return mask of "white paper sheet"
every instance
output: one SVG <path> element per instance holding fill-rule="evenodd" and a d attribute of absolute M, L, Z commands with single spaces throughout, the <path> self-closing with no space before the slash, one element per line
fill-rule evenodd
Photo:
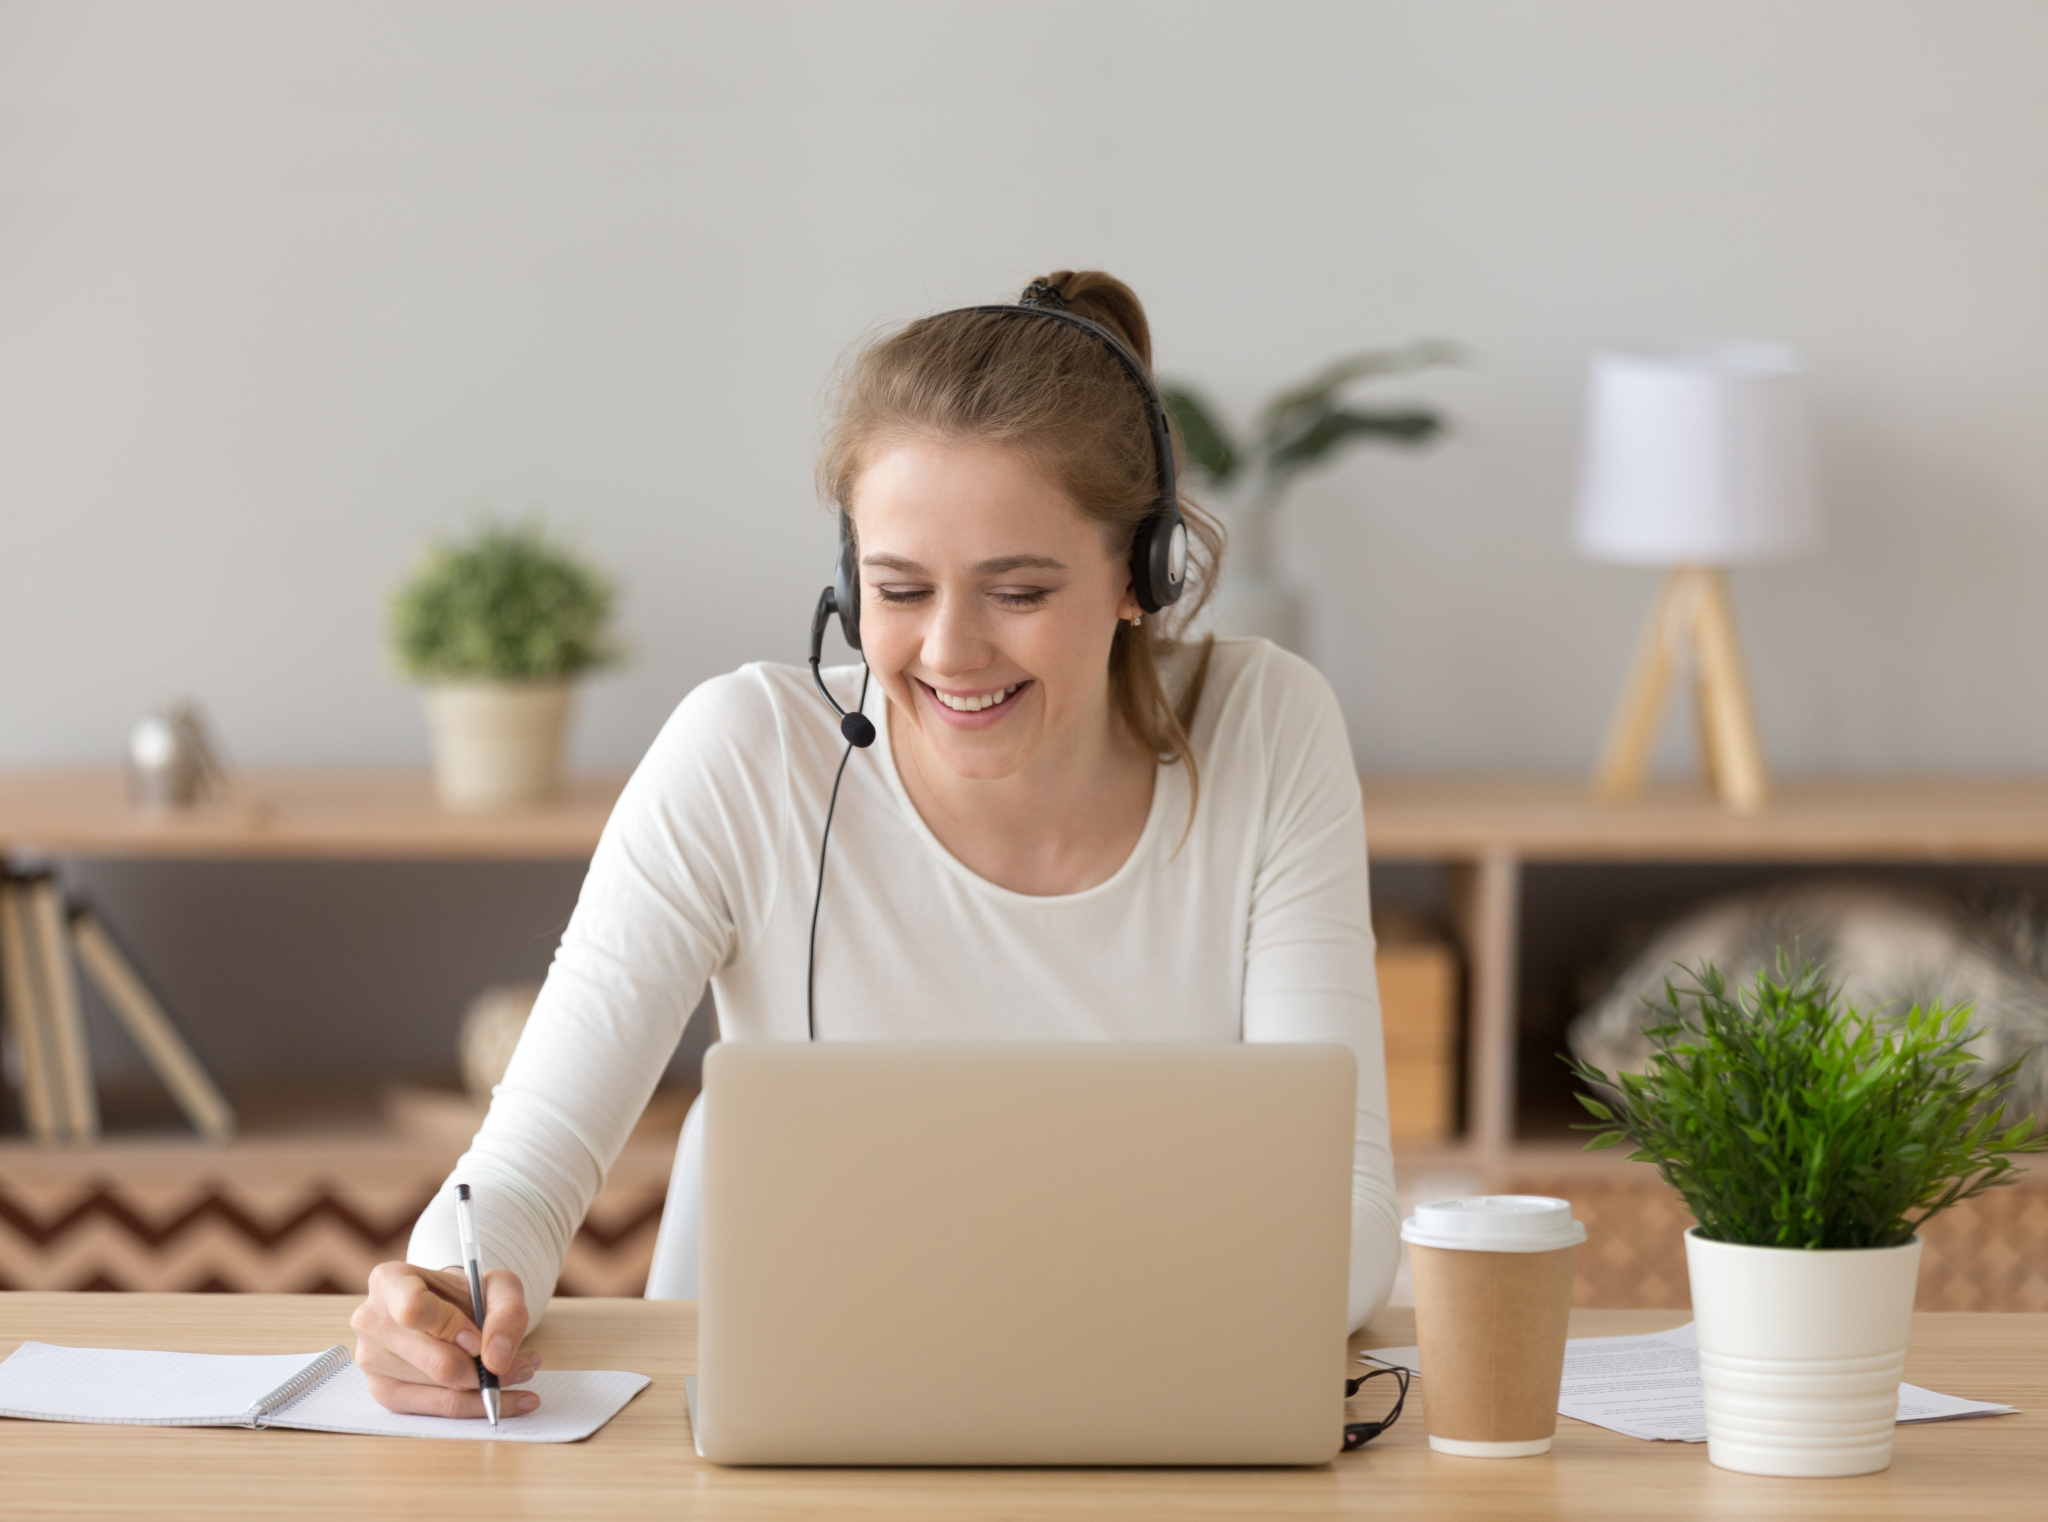
<path fill-rule="evenodd" d="M 394 1413 L 379 1406 L 371 1396 L 361 1369 L 352 1364 L 266 1421 L 267 1426 L 351 1434 L 453 1440 L 553 1443 L 582 1441 L 610 1421 L 649 1381 L 646 1376 L 623 1371 L 542 1370 L 520 1388 L 540 1394 L 540 1410 L 525 1416 L 506 1415 L 495 1429 L 485 1418 L 450 1418 Z"/>
<path fill-rule="evenodd" d="M 0 1364 L 0 1417 L 87 1423 L 214 1426 L 252 1425 L 368 1435 L 545 1443 L 582 1441 L 603 1426 L 651 1381 L 635 1372 L 592 1370 L 543 1370 L 521 1388 L 541 1395 L 541 1409 L 524 1417 L 507 1415 L 495 1429 L 483 1417 L 460 1419 L 406 1415 L 387 1411 L 370 1396 L 365 1377 L 341 1347 L 324 1354 L 230 1355 L 61 1347 L 30 1341 Z M 339 1367 L 301 1394 L 266 1403 L 296 1375 L 319 1378 L 322 1363 Z"/>
<path fill-rule="evenodd" d="M 0 1365 L 0 1416 L 92 1423 L 163 1425 L 230 1425 L 244 1422 L 260 1399 L 321 1359 L 321 1352 L 231 1356 L 152 1351 L 64 1347 L 28 1341 Z"/>
<path fill-rule="evenodd" d="M 1707 1436 L 1694 1326 L 1689 1324 L 1669 1331 L 1643 1335 L 1568 1340 L 1559 1403 L 1560 1414 L 1641 1439 L 1703 1443 Z M 1897 1422 L 1912 1423 L 2012 1414 L 2015 1407 L 1963 1400 L 1902 1382 Z M 1422 1373 L 1417 1347 L 1372 1349 L 1361 1355 L 1361 1362 L 1395 1364 Z"/>

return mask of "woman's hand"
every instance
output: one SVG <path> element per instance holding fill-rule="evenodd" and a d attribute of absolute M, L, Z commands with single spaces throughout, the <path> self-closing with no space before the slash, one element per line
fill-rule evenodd
<path fill-rule="evenodd" d="M 541 1403 L 535 1393 L 510 1389 L 531 1379 L 543 1362 L 540 1354 L 519 1350 L 529 1322 L 521 1280 L 508 1270 L 493 1270 L 483 1274 L 486 1314 L 481 1336 L 471 1317 L 466 1271 L 457 1267 L 436 1271 L 401 1262 L 386 1262 L 371 1271 L 368 1298 L 355 1310 L 350 1322 L 358 1337 L 356 1360 L 366 1374 L 371 1395 L 388 1410 L 411 1414 L 477 1418 L 485 1415 L 473 1359 L 478 1352 L 504 1388 L 502 1411 L 506 1416 L 530 1413 Z"/>

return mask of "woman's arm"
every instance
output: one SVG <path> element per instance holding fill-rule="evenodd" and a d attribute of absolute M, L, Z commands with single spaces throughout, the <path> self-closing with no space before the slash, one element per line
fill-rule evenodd
<path fill-rule="evenodd" d="M 537 1004 L 481 1129 L 453 1175 L 472 1185 L 479 1231 L 494 1264 L 518 1274 L 536 1323 L 543 1314 L 570 1242 L 663 1072 L 710 977 L 756 935 L 773 894 L 787 812 L 787 771 L 774 707 L 758 674 L 746 670 L 705 683 L 680 705 L 633 776 L 608 822 Z M 433 1269 L 460 1261 L 449 1193 L 445 1188 L 415 1226 L 407 1261 Z"/>
<path fill-rule="evenodd" d="M 1354 1151 L 1349 1320 L 1355 1330 L 1385 1305 L 1398 1261 L 1398 1211 L 1395 1202 L 1361 792 L 1342 715 L 1327 682 L 1307 662 L 1274 648 L 1267 654 L 1253 701 L 1268 768 L 1264 824 L 1251 896 L 1244 997 L 1245 1041 L 1334 1041 L 1352 1048 L 1357 1060 L 1358 1082 Z"/>

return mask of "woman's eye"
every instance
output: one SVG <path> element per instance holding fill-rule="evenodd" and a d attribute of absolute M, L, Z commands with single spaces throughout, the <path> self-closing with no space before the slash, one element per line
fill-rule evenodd
<path fill-rule="evenodd" d="M 1044 603 L 1050 594 L 1048 589 L 999 589 L 991 594 L 995 601 L 1006 607 L 1019 609 L 1034 607 Z"/>
<path fill-rule="evenodd" d="M 883 585 L 876 585 L 873 589 L 881 602 L 889 604 L 905 604 L 914 603 L 921 600 L 929 595 L 928 589 L 911 587 L 894 587 Z"/>

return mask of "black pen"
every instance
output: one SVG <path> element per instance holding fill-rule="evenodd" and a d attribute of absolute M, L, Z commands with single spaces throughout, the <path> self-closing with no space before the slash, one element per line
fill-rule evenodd
<path fill-rule="evenodd" d="M 470 1187 L 466 1184 L 457 1184 L 455 1206 L 458 1230 L 469 1284 L 474 1319 L 481 1340 L 486 1311 L 480 1268 L 480 1248 L 470 1209 Z M 488 1370 L 482 1357 L 482 1340 L 475 1361 L 481 1395 L 488 1419 L 494 1428 L 499 1425 L 502 1400 L 498 1376 Z"/>

